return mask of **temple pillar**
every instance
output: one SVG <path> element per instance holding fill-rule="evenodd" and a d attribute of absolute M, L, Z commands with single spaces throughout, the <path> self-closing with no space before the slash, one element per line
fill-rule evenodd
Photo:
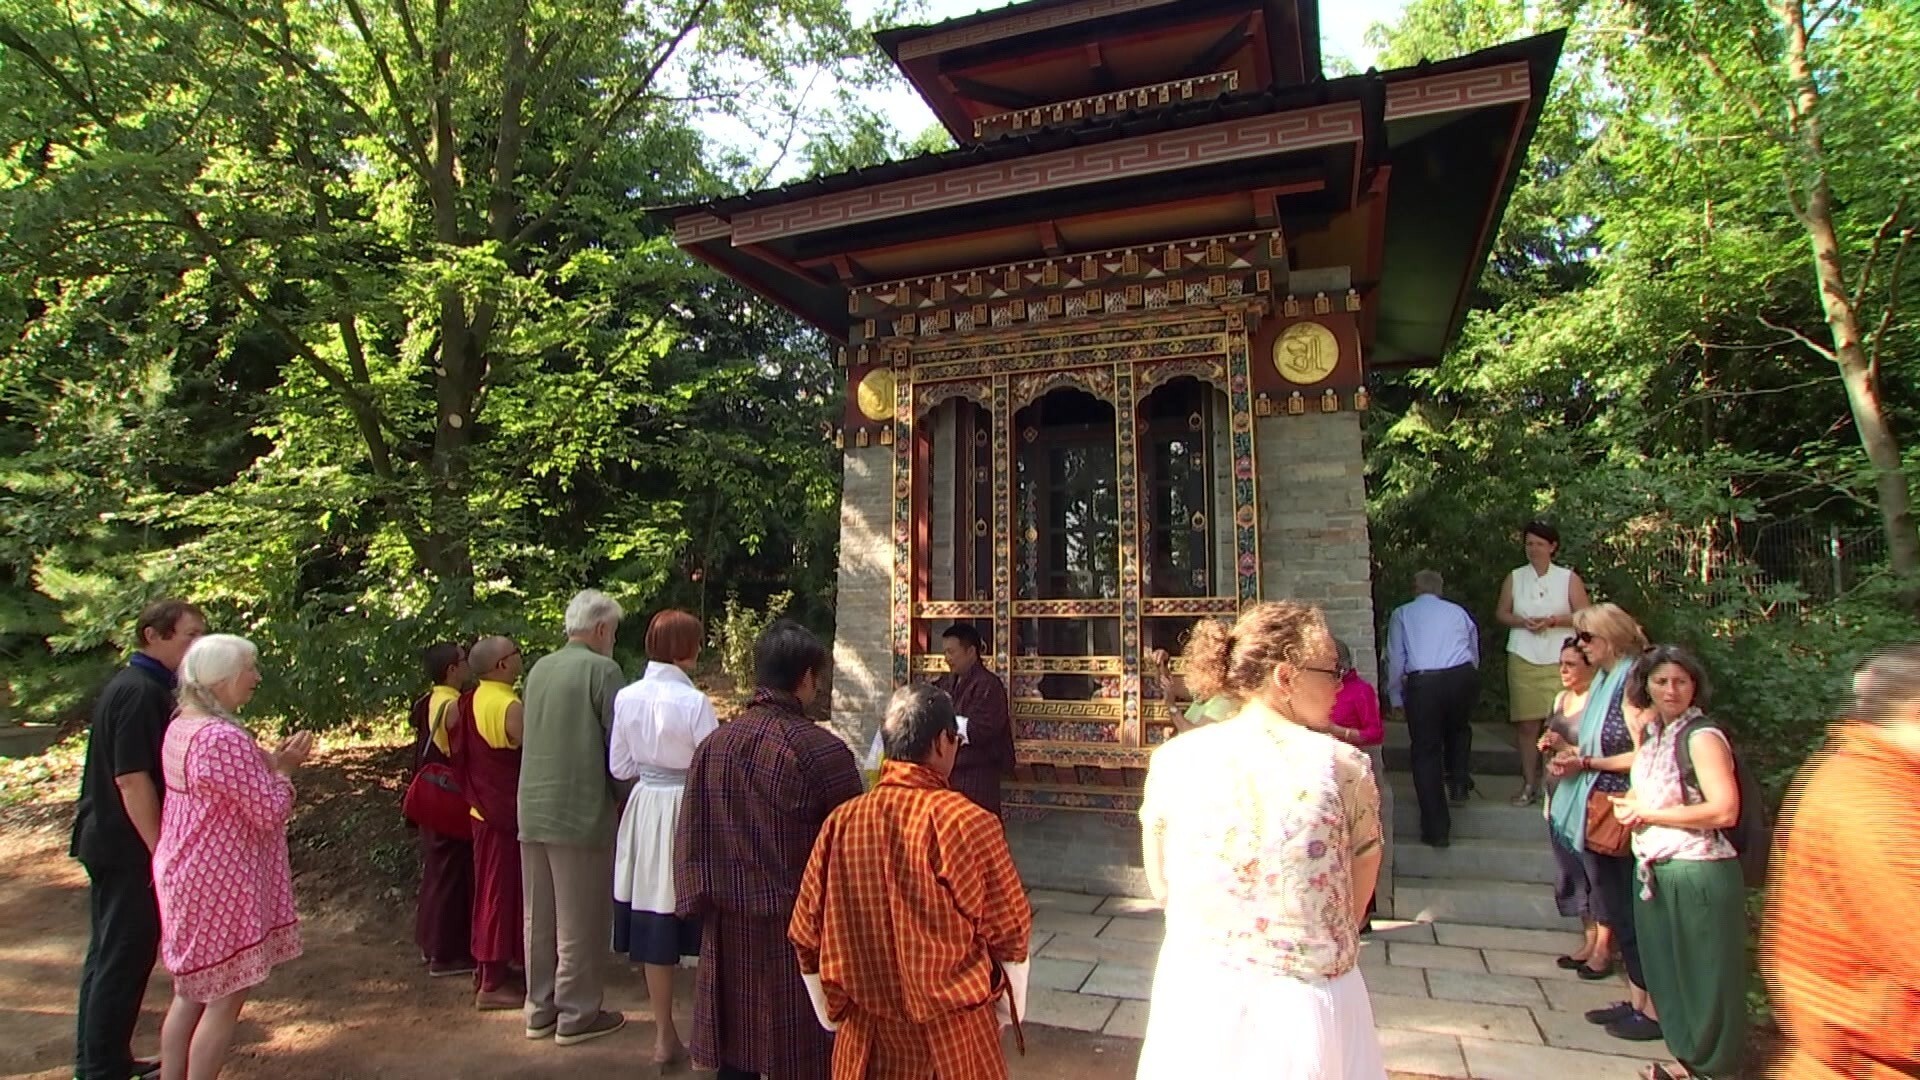
<path fill-rule="evenodd" d="M 894 687 L 891 635 L 892 536 L 894 450 L 889 447 L 873 446 L 845 451 L 833 661 L 831 727 L 863 758 Z"/>
<path fill-rule="evenodd" d="M 1371 559 L 1367 518 L 1361 413 L 1345 410 L 1274 416 L 1257 419 L 1259 497 L 1261 506 L 1261 584 L 1264 598 L 1306 601 L 1323 607 L 1333 633 L 1351 646 L 1359 672 L 1377 687 L 1380 669 L 1370 585 Z M 1378 748 L 1372 753 L 1380 795 L 1385 851 L 1376 906 L 1382 915 L 1392 915 L 1393 877 L 1393 795 Z"/>

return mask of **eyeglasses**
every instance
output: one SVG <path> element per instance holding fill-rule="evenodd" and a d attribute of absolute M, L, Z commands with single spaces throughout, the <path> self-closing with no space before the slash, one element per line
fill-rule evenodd
<path fill-rule="evenodd" d="M 1333 668 L 1324 668 L 1300 665 L 1298 669 L 1327 675 L 1337 681 L 1342 681 L 1345 675 L 1352 669 L 1345 666 L 1336 664 Z"/>
<path fill-rule="evenodd" d="M 1579 631 L 1569 640 L 1582 644 L 1588 644 L 1594 641 L 1596 637 L 1593 633 L 1586 631 Z"/>

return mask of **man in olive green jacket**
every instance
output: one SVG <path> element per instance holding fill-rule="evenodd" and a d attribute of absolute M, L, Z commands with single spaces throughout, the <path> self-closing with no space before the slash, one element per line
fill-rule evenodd
<path fill-rule="evenodd" d="M 614 1033 L 625 1024 L 622 1013 L 603 1010 L 603 965 L 610 929 L 614 840 L 618 813 L 615 784 L 608 771 L 608 743 L 614 698 L 625 682 L 620 666 L 610 658 L 622 609 L 601 591 L 585 590 L 574 596 L 565 613 L 567 645 L 535 662 L 525 679 L 525 720 L 518 804 L 526 926 L 527 997 L 525 1007 L 526 1036 L 533 1039 L 554 1035 L 557 1045 L 573 1045 Z"/>

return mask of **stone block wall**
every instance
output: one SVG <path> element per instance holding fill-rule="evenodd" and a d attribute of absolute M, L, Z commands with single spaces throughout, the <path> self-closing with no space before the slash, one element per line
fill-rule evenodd
<path fill-rule="evenodd" d="M 876 446 L 845 451 L 836 606 L 836 632 L 833 644 L 832 728 L 862 757 L 870 744 L 892 690 L 891 605 L 893 448 Z"/>
<path fill-rule="evenodd" d="M 1352 647 L 1357 668 L 1378 687 L 1380 670 L 1370 579 L 1371 564 L 1365 490 L 1361 416 L 1353 411 L 1256 418 L 1261 539 L 1261 586 L 1264 597 L 1308 601 L 1322 606 L 1333 632 Z M 1393 797 L 1379 752 L 1373 754 L 1387 839 L 1376 906 L 1382 915 L 1393 915 Z"/>
<path fill-rule="evenodd" d="M 1144 873 L 1140 829 L 1136 821 L 1123 825 L 1101 814 L 1066 811 L 1053 811 L 1037 821 L 1008 821 L 1006 828 L 1008 841 L 1023 881 L 1028 887 L 1073 892 L 1145 897 L 1149 895 Z"/>
<path fill-rule="evenodd" d="M 1357 667 L 1376 684 L 1379 669 L 1370 579 L 1371 566 L 1360 415 L 1350 411 L 1261 418 L 1256 420 L 1261 538 L 1261 589 L 1266 598 L 1308 601 L 1324 608 L 1334 633 L 1352 646 Z"/>

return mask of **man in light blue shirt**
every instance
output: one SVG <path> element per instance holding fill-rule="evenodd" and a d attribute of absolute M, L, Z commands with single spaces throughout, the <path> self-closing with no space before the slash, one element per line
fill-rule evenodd
<path fill-rule="evenodd" d="M 1471 615 L 1461 606 L 1441 598 L 1443 579 L 1436 571 L 1422 570 L 1414 576 L 1415 599 L 1393 610 L 1388 626 L 1388 693 L 1392 707 L 1403 710 L 1409 731 L 1411 764 L 1419 808 L 1421 841 L 1442 849 L 1450 843 L 1449 795 L 1455 805 L 1463 804 L 1474 787 L 1469 774 L 1471 735 L 1470 719 L 1479 695 L 1479 632 Z"/>

